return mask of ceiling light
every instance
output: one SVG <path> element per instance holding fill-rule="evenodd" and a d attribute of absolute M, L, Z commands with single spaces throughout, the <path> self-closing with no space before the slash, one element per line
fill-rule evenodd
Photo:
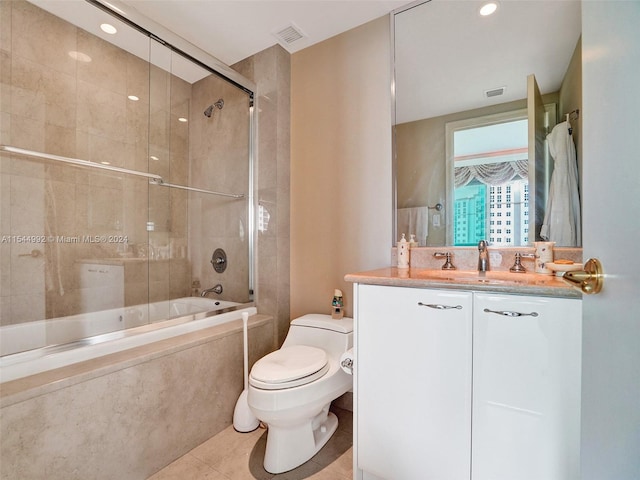
<path fill-rule="evenodd" d="M 109 34 L 113 35 L 113 34 L 117 33 L 117 29 L 112 25 L 107 23 L 104 23 L 100 25 L 101 30 L 106 33 Z"/>
<path fill-rule="evenodd" d="M 68 54 L 71 58 L 77 61 L 81 62 L 88 63 L 92 61 L 91 57 L 81 52 L 75 51 L 69 51 Z"/>
<path fill-rule="evenodd" d="M 134 101 L 138 101 L 139 99 L 140 98 L 134 95 L 129 95 L 128 98 L 129 100 Z"/>
<path fill-rule="evenodd" d="M 150 155 L 150 159 L 154 161 L 158 161 L 160 159 L 156 156 L 152 155 L 151 157 Z"/>
<path fill-rule="evenodd" d="M 488 16 L 494 13 L 495 13 L 498 8 L 498 3 L 494 1 L 486 3 L 480 8 L 479 12 L 481 16 Z"/>
<path fill-rule="evenodd" d="M 183 117 L 179 117 L 178 120 L 179 121 L 184 123 L 187 122 L 187 119 Z"/>

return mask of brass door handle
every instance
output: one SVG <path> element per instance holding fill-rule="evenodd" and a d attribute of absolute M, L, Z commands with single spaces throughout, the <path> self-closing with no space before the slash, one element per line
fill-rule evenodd
<path fill-rule="evenodd" d="M 567 272 L 561 277 L 564 281 L 586 294 L 596 294 L 600 292 L 602 288 L 604 280 L 604 275 L 600 261 L 598 259 L 592 258 L 585 263 L 584 270 Z"/>

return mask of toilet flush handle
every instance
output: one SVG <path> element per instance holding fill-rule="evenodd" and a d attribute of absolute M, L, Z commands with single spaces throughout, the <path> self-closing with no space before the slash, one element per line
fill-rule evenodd
<path fill-rule="evenodd" d="M 351 358 L 346 358 L 341 362 L 341 366 L 348 369 L 352 369 L 353 367 L 353 359 Z"/>

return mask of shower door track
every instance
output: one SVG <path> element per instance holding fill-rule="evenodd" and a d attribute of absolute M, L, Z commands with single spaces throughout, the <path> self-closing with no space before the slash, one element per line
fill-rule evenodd
<path fill-rule="evenodd" d="M 93 162 L 85 160 L 55 155 L 24 149 L 7 145 L 0 145 L 0 151 L 6 152 L 12 154 L 26 156 L 39 159 L 51 160 L 76 166 L 92 168 L 148 178 L 150 184 L 215 195 L 236 198 L 244 198 L 245 194 L 239 194 L 225 193 L 192 187 L 174 184 L 166 182 L 160 175 L 108 165 Z"/>

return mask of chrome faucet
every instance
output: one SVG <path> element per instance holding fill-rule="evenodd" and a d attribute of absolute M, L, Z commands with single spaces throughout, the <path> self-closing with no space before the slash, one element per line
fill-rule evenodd
<path fill-rule="evenodd" d="M 479 254 L 478 263 L 478 272 L 484 272 L 489 271 L 490 267 L 489 260 L 489 255 L 487 247 L 487 243 L 486 240 L 481 240 L 478 245 Z"/>
<path fill-rule="evenodd" d="M 213 287 L 202 291 L 201 293 L 201 297 L 204 297 L 210 293 L 214 293 L 219 295 L 223 292 L 223 288 L 221 284 L 218 284 Z"/>

